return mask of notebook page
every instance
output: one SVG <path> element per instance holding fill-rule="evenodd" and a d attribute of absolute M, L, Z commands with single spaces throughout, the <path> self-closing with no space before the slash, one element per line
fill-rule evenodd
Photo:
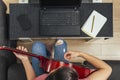
<path fill-rule="evenodd" d="M 108 19 L 99 13 L 97 11 L 93 10 L 93 12 L 90 14 L 90 16 L 88 17 L 87 21 L 84 24 L 81 29 L 85 33 L 90 36 L 94 38 L 97 36 L 98 33 L 99 33 L 103 26 L 104 26 L 104 24 L 106 23 L 107 19 Z M 93 18 L 95 19 L 93 20 Z M 95 18 L 94 17 L 95 17 Z M 93 27 L 93 28 L 92 28 Z"/>

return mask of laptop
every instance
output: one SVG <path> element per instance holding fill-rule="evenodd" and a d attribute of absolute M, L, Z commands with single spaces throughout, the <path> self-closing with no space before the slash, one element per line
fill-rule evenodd
<path fill-rule="evenodd" d="M 81 0 L 40 0 L 40 36 L 51 36 L 49 37 L 54 36 L 52 37 L 57 36 L 57 37 L 60 36 L 66 36 L 64 37 L 71 36 L 69 37 L 73 36 L 71 37 L 76 36 L 80 36 L 80 11 L 79 9 L 81 4 Z"/>

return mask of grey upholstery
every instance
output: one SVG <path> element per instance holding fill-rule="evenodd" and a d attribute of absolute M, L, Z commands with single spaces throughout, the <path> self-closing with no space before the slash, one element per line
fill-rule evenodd
<path fill-rule="evenodd" d="M 9 25 L 9 15 L 6 14 L 6 5 L 2 2 L 4 1 L 0 0 L 0 46 L 4 45 L 5 46 L 9 46 L 16 47 L 14 46 L 16 43 L 15 39 L 14 41 L 9 40 L 9 35 L 8 37 L 9 31 L 8 33 Z"/>
<path fill-rule="evenodd" d="M 6 19 L 6 7 L 2 0 L 0 0 L 0 45 L 5 45 L 6 43 L 6 38 L 7 38 L 5 33 L 6 23 L 5 25 Z"/>
<path fill-rule="evenodd" d="M 7 75 L 7 67 L 6 64 L 7 66 L 6 59 L 5 58 L 0 56 L 0 80 L 7 80 L 6 73 Z"/>
<path fill-rule="evenodd" d="M 112 68 L 112 73 L 109 78 L 108 80 L 120 80 L 120 75 L 119 77 L 120 69 L 120 61 L 118 61 L 114 60 L 116 61 L 109 60 L 104 61 L 109 64 Z M 94 67 L 90 64 L 87 62 L 85 62 L 85 65 L 88 66 L 88 67 L 93 69 Z"/>
<path fill-rule="evenodd" d="M 2 54 L 6 54 L 5 55 L 1 55 L 2 53 L 0 53 L 0 76 L 0 80 L 27 80 L 26 77 L 25 71 L 23 65 L 19 63 L 16 62 L 16 58 L 11 54 L 13 53 L 8 52 L 10 53 L 5 53 L 5 52 Z"/>
<path fill-rule="evenodd" d="M 1 50 L 0 53 L 0 80 L 26 80 L 26 77 L 23 76 L 26 76 L 25 73 L 24 69 L 22 65 L 20 67 L 19 65 L 21 65 L 16 63 L 16 58 L 13 54 L 13 53 L 9 51 L 5 51 Z M 6 20 L 6 17 L 8 21 L 9 19 L 8 20 L 9 16 L 7 18 L 6 12 L 5 14 L 6 10 L 6 7 L 1 0 L 0 1 L 0 46 L 4 45 L 12 47 L 14 47 L 15 49 L 16 45 L 16 41 L 10 41 L 8 38 L 7 34 L 7 30 L 8 28 L 6 27 L 10 25 L 5 26 L 7 25 L 5 24 L 8 24 Z M 12 76 L 15 74 L 16 74 L 16 76 Z M 17 67 L 19 66 L 19 68 Z"/>
<path fill-rule="evenodd" d="M 113 71 L 112 72 L 111 77 L 110 75 L 109 80 L 120 80 L 120 75 L 119 77 L 120 69 L 120 61 L 106 61 L 112 68 Z"/>
<path fill-rule="evenodd" d="M 23 63 L 17 63 L 19 64 L 14 64 L 9 67 L 7 75 L 8 79 L 6 80 L 27 80 L 24 68 L 22 64 Z"/>

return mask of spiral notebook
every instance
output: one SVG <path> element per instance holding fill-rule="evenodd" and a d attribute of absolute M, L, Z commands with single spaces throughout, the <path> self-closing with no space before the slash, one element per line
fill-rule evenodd
<path fill-rule="evenodd" d="M 107 20 L 107 18 L 98 12 L 94 10 L 93 11 L 88 18 L 84 24 L 81 29 L 84 33 L 91 37 L 95 38 L 102 28 L 106 22 Z"/>

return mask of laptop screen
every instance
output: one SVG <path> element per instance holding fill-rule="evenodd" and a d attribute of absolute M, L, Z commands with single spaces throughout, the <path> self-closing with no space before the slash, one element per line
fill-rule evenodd
<path fill-rule="evenodd" d="M 79 6 L 81 4 L 81 0 L 40 0 L 40 5 L 43 6 Z"/>

